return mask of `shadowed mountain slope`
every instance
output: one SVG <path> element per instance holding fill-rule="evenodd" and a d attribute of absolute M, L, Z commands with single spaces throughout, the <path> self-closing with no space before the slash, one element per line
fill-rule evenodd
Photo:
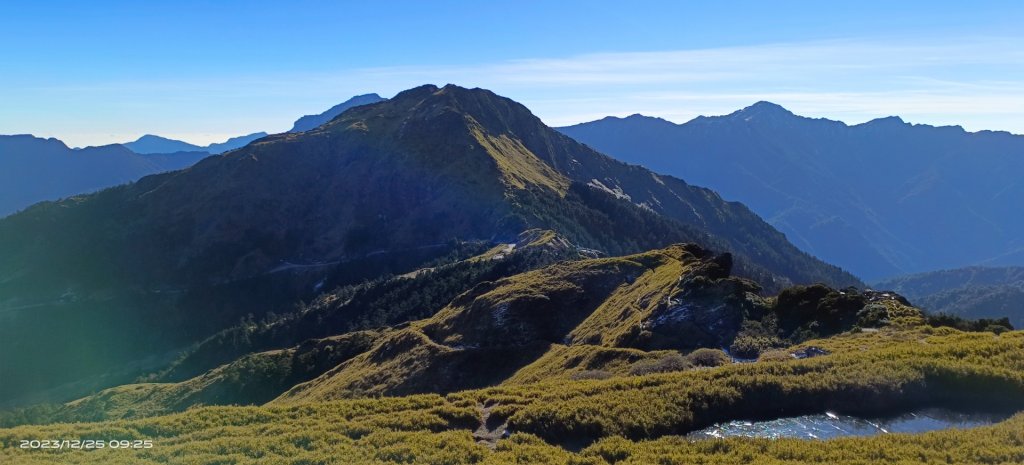
<path fill-rule="evenodd" d="M 673 372 L 728 364 L 732 360 L 718 348 L 727 347 L 749 360 L 797 342 L 847 331 L 854 327 L 914 326 L 922 322 L 919 312 L 898 298 L 850 290 L 836 291 L 820 285 L 791 287 L 775 297 L 761 297 L 756 283 L 730 276 L 731 257 L 727 254 L 716 255 L 691 243 L 624 257 L 564 261 L 491 280 L 492 274 L 457 273 L 469 287 L 421 320 L 353 332 L 339 317 L 390 302 L 393 295 L 428 306 L 432 295 L 451 295 L 445 284 L 457 269 L 490 264 L 520 266 L 524 258 L 565 254 L 573 248 L 549 232 L 531 232 L 503 257 L 490 251 L 456 265 L 381 282 L 350 292 L 342 290 L 325 295 L 318 303 L 276 321 L 242 328 L 216 339 L 235 344 L 208 341 L 221 352 L 237 352 L 222 365 L 177 382 L 149 383 L 115 387 L 59 407 L 50 413 L 49 421 L 74 421 L 158 415 L 178 411 L 197 404 L 228 404 L 303 403 L 368 396 L 443 393 L 496 385 L 524 385 L 538 382 Z M 206 347 L 192 353 L 165 378 L 179 375 L 211 351 Z M 333 329 L 342 333 L 331 337 L 302 338 Z M 313 328 L 300 323 L 312 317 L 319 323 Z M 755 338 L 766 342 L 759 348 L 748 343 Z"/>
<path fill-rule="evenodd" d="M 875 288 L 893 290 L 912 299 L 915 304 L 924 309 L 934 313 L 945 313 L 971 319 L 984 318 L 995 319 L 1008 317 L 1015 328 L 1024 327 L 1024 267 L 969 267 L 959 269 L 945 270 L 908 275 L 890 279 L 875 284 Z"/>
<path fill-rule="evenodd" d="M 969 133 L 960 128 L 908 124 L 895 116 L 850 126 L 838 121 L 800 117 L 773 103 L 761 102 L 726 116 L 699 117 L 682 125 L 639 115 L 622 118 L 611 117 L 558 130 L 619 159 L 685 178 L 689 182 L 714 189 L 726 198 L 741 201 L 781 231 L 799 248 L 872 281 L 897 275 L 978 264 L 995 265 L 1024 264 L 1024 218 L 1018 211 L 1024 200 L 1024 136 L 988 131 Z"/>
<path fill-rule="evenodd" d="M 10 322 L 0 330 L 20 355 L 2 355 L 22 384 L 2 386 L 5 390 L 22 392 L 101 373 L 104 367 L 130 365 L 135 359 L 179 350 L 253 314 L 257 317 L 315 297 L 322 286 L 336 286 L 385 274 L 409 272 L 461 242 L 513 243 L 522 231 L 533 228 L 551 229 L 579 246 L 615 254 L 632 253 L 686 240 L 735 254 L 737 274 L 755 279 L 771 292 L 793 283 L 825 282 L 839 287 L 859 283 L 855 277 L 799 251 L 781 234 L 740 204 L 725 202 L 712 191 L 613 160 L 549 128 L 519 104 L 485 90 L 427 86 L 404 91 L 388 101 L 352 108 L 328 123 L 310 131 L 269 136 L 222 156 L 209 158 L 185 170 L 149 177 L 95 194 L 35 206 L 0 223 L 0 307 Z M 39 368 L 38 358 L 63 359 L 52 350 L 73 351 L 64 362 Z"/>
<path fill-rule="evenodd" d="M 43 139 L 28 135 L 0 136 L 0 218 L 39 202 L 92 192 L 111 186 L 131 182 L 147 175 L 184 168 L 210 155 L 204 152 L 188 152 L 139 155 L 119 145 L 73 149 L 56 139 Z"/>
<path fill-rule="evenodd" d="M 369 94 L 358 95 L 323 112 L 317 115 L 305 115 L 296 120 L 292 128 L 289 132 L 301 132 L 316 128 L 328 122 L 350 108 L 362 105 L 377 103 L 385 99 L 374 93 Z"/>

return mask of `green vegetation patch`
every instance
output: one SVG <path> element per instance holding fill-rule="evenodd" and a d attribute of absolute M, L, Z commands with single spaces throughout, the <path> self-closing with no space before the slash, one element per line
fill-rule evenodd
<path fill-rule="evenodd" d="M 147 419 L 21 427 L 0 430 L 0 460 L 4 463 L 202 464 L 210 463 L 263 464 L 356 464 L 369 463 L 522 464 L 775 463 L 1020 463 L 1024 458 L 1024 416 L 1019 415 L 995 426 L 911 435 L 901 434 L 819 441 L 746 439 L 691 441 L 673 436 L 716 421 L 806 413 L 827 409 L 855 413 L 879 409 L 891 412 L 923 404 L 1019 407 L 1024 389 L 1024 332 L 966 333 L 948 328 L 924 328 L 854 333 L 807 342 L 830 353 L 813 358 L 739 364 L 667 374 L 506 386 L 451 394 L 359 399 L 288 406 L 248 407 L 204 407 L 177 414 Z M 155 447 L 141 450 L 24 450 L 17 447 L 22 439 L 151 439 Z M 477 428 L 485 406 L 499 420 L 504 418 L 513 434 L 491 448 L 475 443 L 470 431 Z M 593 443 L 577 452 L 570 452 L 556 444 L 580 444 Z"/>

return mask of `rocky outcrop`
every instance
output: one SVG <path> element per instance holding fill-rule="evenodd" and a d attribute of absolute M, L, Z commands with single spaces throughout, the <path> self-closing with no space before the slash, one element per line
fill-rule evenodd
<path fill-rule="evenodd" d="M 701 262 L 691 271 L 680 278 L 678 288 L 658 306 L 642 324 L 641 331 L 632 343 L 635 347 L 647 350 L 660 350 L 665 349 L 690 350 L 701 347 L 721 347 L 734 339 L 744 319 L 752 315 L 763 313 L 764 301 L 756 295 L 760 289 L 754 282 L 730 276 L 731 268 L 731 255 L 722 254 Z"/>

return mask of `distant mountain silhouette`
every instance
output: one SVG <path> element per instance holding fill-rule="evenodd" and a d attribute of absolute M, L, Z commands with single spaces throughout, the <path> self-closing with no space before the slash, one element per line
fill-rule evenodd
<path fill-rule="evenodd" d="M 232 138 L 222 143 L 216 143 L 205 146 L 200 146 L 181 141 L 154 135 L 147 134 L 132 142 L 121 144 L 139 154 L 149 154 L 183 152 L 206 152 L 210 154 L 218 154 L 244 146 L 253 141 L 268 136 L 264 131 Z"/>
<path fill-rule="evenodd" d="M 909 273 L 979 264 L 996 265 L 1024 264 L 1024 216 L 1019 211 L 1024 202 L 1024 136 L 988 131 L 969 133 L 960 128 L 909 124 L 894 116 L 851 126 L 837 121 L 800 117 L 773 103 L 762 102 L 725 116 L 699 117 L 682 125 L 646 116 L 613 117 L 558 129 L 569 136 L 620 159 L 684 178 L 689 182 L 714 189 L 726 198 L 744 202 L 802 249 L 870 280 Z"/>
<path fill-rule="evenodd" d="M 0 217 L 8 215 L 40 201 L 59 199 L 133 181 L 147 175 L 184 168 L 211 154 L 204 152 L 182 152 L 167 154 L 142 155 L 135 153 L 120 145 L 71 149 L 57 139 L 43 139 L 28 135 L 0 136 Z"/>
<path fill-rule="evenodd" d="M 212 154 L 219 154 L 246 146 L 251 142 L 269 136 L 265 131 L 252 134 L 231 138 L 224 142 L 200 146 L 155 135 L 147 134 L 134 141 L 116 145 L 71 149 L 58 139 L 43 139 L 28 135 L 0 136 L 0 210 L 0 218 L 39 202 L 87 193 L 133 181 L 147 175 L 186 168 Z M 376 94 L 367 94 L 354 97 L 318 115 L 304 116 L 294 123 L 297 127 L 312 129 L 332 119 L 349 108 L 385 100 Z"/>
<path fill-rule="evenodd" d="M 333 107 L 326 111 L 317 115 L 307 115 L 300 118 L 294 123 L 293 128 L 288 132 L 301 132 L 316 128 L 328 122 L 350 108 L 362 105 L 377 103 L 384 100 L 386 100 L 375 93 L 370 93 L 353 97 L 346 101 Z"/>
<path fill-rule="evenodd" d="M 122 144 L 138 154 L 169 153 L 187 151 L 203 151 L 213 154 L 217 154 L 243 147 L 253 141 L 268 136 L 267 132 L 258 132 L 252 134 L 231 138 L 222 143 L 216 143 L 205 146 L 199 146 L 182 141 L 149 134 L 145 135 L 134 141 Z M 350 108 L 379 102 L 385 99 L 374 93 L 356 96 L 327 110 L 321 114 L 303 116 L 296 120 L 290 132 L 301 132 L 313 129 L 331 120 Z"/>
<path fill-rule="evenodd" d="M 929 311 L 953 314 L 967 318 L 997 318 L 1008 317 L 1013 325 L 1019 329 L 1024 328 L 1024 267 L 969 267 L 960 269 L 944 270 L 903 276 L 876 283 L 874 288 L 895 291 L 912 300 L 914 304 Z"/>

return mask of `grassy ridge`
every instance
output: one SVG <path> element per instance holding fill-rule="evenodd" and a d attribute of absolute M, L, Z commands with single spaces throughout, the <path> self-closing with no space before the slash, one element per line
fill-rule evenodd
<path fill-rule="evenodd" d="M 387 326 L 431 316 L 446 305 L 455 297 L 480 282 L 494 280 L 540 267 L 561 260 L 578 258 L 574 248 L 551 231 L 525 231 L 513 253 L 504 253 L 501 260 L 492 259 L 495 252 L 490 251 L 459 261 L 419 270 L 400 277 L 384 276 L 362 284 L 342 287 L 321 295 L 312 302 L 294 311 L 260 322 L 248 322 L 228 328 L 197 345 L 154 380 L 159 381 L 183 381 L 249 353 L 292 347 L 309 339 L 322 338 L 353 331 Z M 509 245 L 503 244 L 493 249 L 505 250 Z"/>
<path fill-rule="evenodd" d="M 344 363 L 315 380 L 296 386 L 277 400 L 290 403 L 330 400 L 363 395 L 397 395 L 428 392 L 444 392 L 496 384 L 512 375 L 517 368 L 526 365 L 546 351 L 551 343 L 558 341 L 631 276 L 635 277 L 647 271 L 642 265 L 628 259 L 608 258 L 556 264 L 546 268 L 520 274 L 491 283 L 483 283 L 457 298 L 431 318 L 413 323 L 408 327 L 385 335 L 371 350 Z"/>
<path fill-rule="evenodd" d="M 640 375 L 722 365 L 730 360 L 716 348 L 732 346 L 743 357 L 756 358 L 762 349 L 780 347 L 849 330 L 857 325 L 910 327 L 922 324 L 919 311 L 890 298 L 817 286 L 790 288 L 775 298 L 761 298 L 754 283 L 728 276 L 731 261 L 729 255 L 715 255 L 690 243 L 631 256 L 565 262 L 491 281 L 481 281 L 429 318 L 363 335 L 356 333 L 313 341 L 289 348 L 252 353 L 187 380 L 169 384 L 143 384 L 113 388 L 45 412 L 23 412 L 0 417 L 0 425 L 145 417 L 182 411 L 193 405 L 256 405 L 266 403 L 297 404 L 370 396 L 397 396 L 430 393 L 442 394 L 503 384 L 524 384 L 562 379 L 602 379 L 618 375 Z M 242 326 L 203 345 L 174 370 L 251 349 L 296 341 L 352 323 L 346 318 L 365 313 L 408 316 L 434 306 L 469 285 L 453 278 L 494 275 L 495 263 L 510 264 L 534 255 L 553 256 L 568 246 L 551 233 L 536 231 L 521 238 L 522 247 L 501 246 L 469 261 L 330 295 L 306 311 L 267 324 Z M 563 435 L 590 435 L 589 428 Z"/>
<path fill-rule="evenodd" d="M 350 400 L 292 406 L 199 408 L 175 415 L 130 421 L 21 427 L 0 430 L 0 463 L 239 463 L 302 464 L 325 463 L 558 463 L 562 464 L 651 463 L 738 463 L 757 459 L 758 463 L 868 463 L 881 462 L 1020 463 L 1024 458 L 1024 416 L 1019 415 L 998 425 L 970 430 L 820 441 L 731 439 L 692 443 L 670 436 L 716 421 L 834 409 L 856 413 L 880 409 L 892 411 L 922 403 L 947 405 L 984 404 L 1019 408 L 1024 394 L 1024 332 L 993 333 L 964 333 L 943 327 L 850 334 L 812 342 L 833 354 L 810 359 L 744 364 L 670 374 L 501 387 L 450 394 Z M 19 439 L 154 439 L 154 449 L 134 451 L 25 451 L 17 448 Z M 498 442 L 494 451 L 474 442 L 470 431 L 476 427 L 482 405 L 491 407 L 492 416 L 506 418 L 514 436 Z M 575 440 L 597 441 L 575 454 L 552 444 Z"/>
<path fill-rule="evenodd" d="M 175 383 L 143 383 L 118 386 L 60 406 L 49 416 L 56 421 L 98 421 L 107 419 L 148 417 L 179 412 L 195 405 L 257 405 L 270 401 L 295 384 L 314 378 L 334 366 L 368 349 L 379 334 L 373 331 L 360 331 L 333 337 L 307 341 L 298 347 L 250 354 L 189 380 Z"/>
<path fill-rule="evenodd" d="M 636 364 L 645 361 L 653 361 L 669 354 L 677 354 L 673 351 L 649 352 L 626 348 L 612 348 L 588 345 L 576 345 L 572 346 L 552 345 L 544 355 L 532 363 L 520 369 L 503 383 L 509 385 L 527 384 L 558 379 L 571 379 L 581 377 L 587 373 L 602 372 L 612 375 L 623 375 L 629 373 L 629 369 Z"/>

